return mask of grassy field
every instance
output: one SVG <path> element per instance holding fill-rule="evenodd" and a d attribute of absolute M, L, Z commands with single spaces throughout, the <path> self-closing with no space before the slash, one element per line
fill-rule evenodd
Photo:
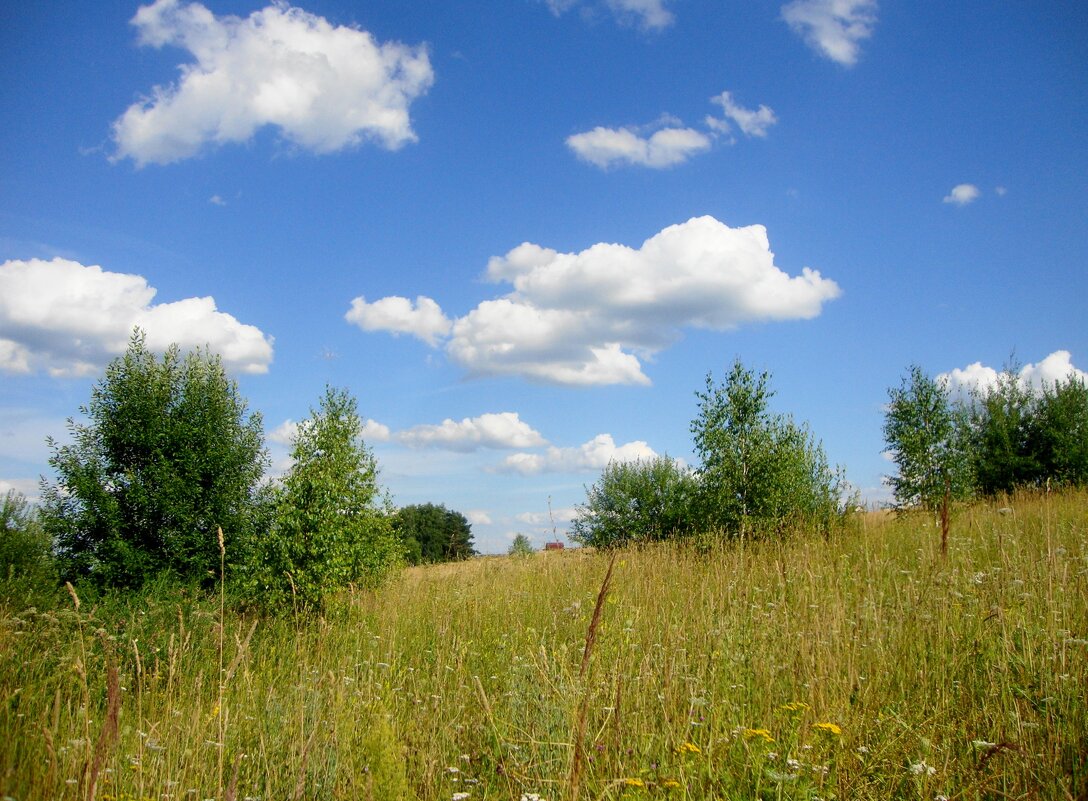
<path fill-rule="evenodd" d="M 573 551 L 412 569 L 383 591 L 344 598 L 323 620 L 254 619 L 221 607 L 217 599 L 166 589 L 134 598 L 0 607 L 0 795 L 7 799 L 100 799 L 105 800 L 456 799 L 1088 799 L 1088 494 L 1015 499 L 1006 510 L 979 506 L 956 515 L 947 558 L 941 558 L 932 520 L 865 514 L 830 540 L 800 536 L 791 542 L 720 546 L 706 553 L 662 547 L 619 552 L 596 624 L 591 626 L 610 555 Z M 586 662 L 587 631 L 594 641 Z"/>

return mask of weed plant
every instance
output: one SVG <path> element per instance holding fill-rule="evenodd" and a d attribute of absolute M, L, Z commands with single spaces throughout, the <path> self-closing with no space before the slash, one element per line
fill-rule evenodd
<path fill-rule="evenodd" d="M 601 587 L 612 555 L 575 550 L 410 569 L 384 590 L 346 593 L 319 618 L 251 617 L 217 597 L 174 587 L 150 587 L 137 596 L 80 597 L 74 592 L 39 608 L 8 600 L 0 608 L 0 791 L 4 799 L 98 799 L 102 801 L 341 799 L 731 799 L 1088 799 L 1088 493 L 1014 498 L 1005 509 L 978 506 L 955 515 L 945 558 L 933 519 L 866 514 L 831 540 L 799 533 L 788 541 L 729 543 L 697 551 L 663 544 L 617 552 L 608 587 Z"/>

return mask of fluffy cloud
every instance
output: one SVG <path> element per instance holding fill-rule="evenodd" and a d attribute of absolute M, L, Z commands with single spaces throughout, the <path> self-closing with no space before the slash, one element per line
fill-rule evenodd
<path fill-rule="evenodd" d="M 943 202 L 963 206 L 972 202 L 980 196 L 980 191 L 977 186 L 970 184 L 960 184 L 953 187 L 948 196 L 943 197 Z"/>
<path fill-rule="evenodd" d="M 520 419 L 516 412 L 487 413 L 473 418 L 465 418 L 458 422 L 448 418 L 438 425 L 419 425 L 397 434 L 397 440 L 412 447 L 432 447 L 462 452 L 468 452 L 483 448 L 499 449 L 535 447 L 546 444 L 546 440 L 535 430 Z"/>
<path fill-rule="evenodd" d="M 362 295 L 352 300 L 350 309 L 345 316 L 346 320 L 357 325 L 364 331 L 387 331 L 395 334 L 406 333 L 416 337 L 430 345 L 434 346 L 439 338 L 449 333 L 452 324 L 435 301 L 425 296 L 418 296 L 414 305 L 408 298 L 396 296 L 386 297 L 369 304 Z"/>
<path fill-rule="evenodd" d="M 542 453 L 518 453 L 508 456 L 495 468 L 495 472 L 531 475 L 547 472 L 589 472 L 601 470 L 611 462 L 623 462 L 650 459 L 658 455 L 645 441 L 633 441 L 617 447 L 611 434 L 603 433 L 580 446 L 562 448 L 551 446 Z"/>
<path fill-rule="evenodd" d="M 672 24 L 674 17 L 666 8 L 670 0 L 604 0 L 604 4 L 620 22 L 631 23 L 648 30 L 660 30 Z M 593 5 L 584 3 L 579 0 L 544 0 L 552 12 L 557 16 L 580 5 L 586 13 L 592 14 Z"/>
<path fill-rule="evenodd" d="M 746 323 L 815 318 L 825 303 L 841 294 L 837 283 L 806 267 L 792 278 L 775 265 L 763 225 L 732 228 L 707 215 L 665 229 L 636 248 L 602 242 L 578 253 L 561 253 L 528 242 L 489 262 L 486 276 L 491 282 L 510 284 L 514 290 L 499 298 L 488 300 L 454 322 L 445 346 L 448 357 L 474 375 L 515 375 L 544 382 L 570 385 L 649 384 L 639 361 L 676 342 L 685 326 L 726 332 Z"/>
<path fill-rule="evenodd" d="M 599 126 L 590 131 L 575 134 L 567 138 L 566 144 L 580 159 L 603 169 L 619 165 L 630 165 L 661 169 L 684 163 L 694 156 L 710 149 L 713 142 L 712 135 L 682 125 L 678 120 L 664 115 L 657 123 L 640 127 L 611 128 Z M 748 137 L 765 137 L 769 127 L 775 124 L 777 119 L 772 109 L 764 104 L 754 111 L 736 104 L 731 92 L 727 91 L 712 98 L 711 102 L 722 106 L 724 117 L 705 116 L 705 124 L 713 136 L 732 134 L 731 121 Z M 729 143 L 734 143 L 732 137 L 728 136 Z"/>
<path fill-rule="evenodd" d="M 293 446 L 301 423 L 288 419 L 267 434 L 267 439 L 271 442 L 282 445 Z M 361 435 L 364 442 L 388 441 L 391 435 L 389 427 L 368 418 L 363 424 Z"/>
<path fill-rule="evenodd" d="M 606 168 L 618 164 L 626 164 L 656 168 L 664 168 L 685 162 L 693 155 L 709 149 L 711 141 L 707 135 L 690 128 L 666 127 L 645 138 L 633 128 L 614 129 L 599 126 L 590 131 L 569 136 L 565 143 L 581 159 L 602 168 Z"/>
<path fill-rule="evenodd" d="M 794 0 L 782 7 L 782 17 L 812 48 L 825 57 L 845 66 L 852 66 L 857 62 L 860 42 L 870 37 L 876 21 L 877 0 Z"/>
<path fill-rule="evenodd" d="M 465 513 L 465 517 L 471 525 L 491 525 L 493 521 L 489 513 L 485 510 L 467 510 Z"/>
<path fill-rule="evenodd" d="M 1073 378 L 1088 382 L 1088 373 L 1075 367 L 1072 363 L 1070 351 L 1059 350 L 1052 353 L 1037 364 L 1025 364 L 1017 374 L 1018 381 L 1023 388 L 1036 392 L 1041 391 L 1043 387 Z M 983 392 L 996 386 L 1001 372 L 978 361 L 963 368 L 956 368 L 946 373 L 938 374 L 937 380 L 945 383 L 954 397 L 965 399 L 975 391 Z"/>
<path fill-rule="evenodd" d="M 730 131 L 728 121 L 735 123 L 746 136 L 765 137 L 769 127 L 776 123 L 777 119 L 772 109 L 765 105 L 760 105 L 759 109 L 755 111 L 744 108 L 735 102 L 731 92 L 725 91 L 718 96 L 711 98 L 711 102 L 720 105 L 723 109 L 725 120 L 707 116 L 706 124 L 714 130 L 724 133 Z"/>
<path fill-rule="evenodd" d="M 275 126 L 290 143 L 318 153 L 328 153 L 372 139 L 392 150 L 416 139 L 409 120 L 409 105 L 433 83 L 433 73 L 426 50 L 397 43 L 378 43 L 367 31 L 341 26 L 279 1 L 245 17 L 216 16 L 203 5 L 175 0 L 159 0 L 139 9 L 132 21 L 143 45 L 159 48 L 170 45 L 189 51 L 195 61 L 182 65 L 177 84 L 154 87 L 151 96 L 129 107 L 113 126 L 117 159 L 131 158 L 139 165 L 169 163 L 198 154 L 206 145 L 248 141 L 263 126 Z"/>
<path fill-rule="evenodd" d="M 46 370 L 53 375 L 91 375 L 125 349 L 134 326 L 144 330 L 148 347 L 162 352 L 173 342 L 186 350 L 206 346 L 221 356 L 227 369 L 245 373 L 265 373 L 272 360 L 272 339 L 256 328 L 218 310 L 212 297 L 189 298 L 170 303 L 152 304 L 156 291 L 142 276 L 104 271 L 100 266 L 86 266 L 74 261 L 57 258 L 51 261 L 33 259 L 28 261 L 12 260 L 0 264 L 0 371 L 22 373 Z"/>

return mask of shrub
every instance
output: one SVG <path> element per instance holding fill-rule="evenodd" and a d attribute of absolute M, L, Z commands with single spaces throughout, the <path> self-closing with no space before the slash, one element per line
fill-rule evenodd
<path fill-rule="evenodd" d="M 508 550 L 508 554 L 512 556 L 524 557 L 534 554 L 534 549 L 528 537 L 524 534 L 518 532 L 515 536 Z"/>
<path fill-rule="evenodd" d="M 22 494 L 9 489 L 0 500 L 0 585 L 3 589 L 3 595 L 10 597 L 26 590 L 48 590 L 56 585 L 55 567 L 52 556 L 49 539 L 39 522 L 37 513 Z"/>
<path fill-rule="evenodd" d="M 205 580 L 219 569 L 218 527 L 225 533 L 231 560 L 244 560 L 244 548 L 260 521 L 260 484 L 266 464 L 260 415 L 249 415 L 235 383 L 227 378 L 219 358 L 202 349 L 183 357 L 174 345 L 159 360 L 146 346 L 143 333 L 135 331 L 126 353 L 107 366 L 104 378 L 93 388 L 90 403 L 79 410 L 89 422 L 67 421 L 73 444 L 61 446 L 49 439 L 57 482 L 43 485 L 42 523 L 54 541 L 65 578 L 90 578 L 105 585 L 136 586 L 165 571 L 187 580 Z"/>
<path fill-rule="evenodd" d="M 690 425 L 699 462 L 696 507 L 701 525 L 719 529 L 728 536 L 779 533 L 794 525 L 807 524 L 827 529 L 837 517 L 845 484 L 842 471 L 830 469 L 822 446 L 804 426 L 797 426 L 789 416 L 770 413 L 769 402 L 774 393 L 769 387 L 769 373 L 754 374 L 737 360 L 724 382 L 716 385 L 708 373 L 705 391 L 698 393 L 699 413 Z"/>
<path fill-rule="evenodd" d="M 253 561 L 242 590 L 252 599 L 271 609 L 291 604 L 304 609 L 321 609 L 326 595 L 350 584 L 378 586 L 403 559 L 403 549 L 391 523 L 390 515 L 379 487 L 377 461 L 360 436 L 363 428 L 356 401 L 347 391 L 328 388 L 317 409 L 300 425 L 292 447 L 292 466 L 276 493 L 274 521 L 270 531 L 255 544 Z"/>
<path fill-rule="evenodd" d="M 648 542 L 685 536 L 693 530 L 692 502 L 695 497 L 696 483 L 691 473 L 665 455 L 644 461 L 612 462 L 604 469 L 600 480 L 587 490 L 587 502 L 579 507 L 571 531 L 571 539 L 583 545 L 599 547 L 619 547 L 632 542 Z"/>
<path fill-rule="evenodd" d="M 442 505 L 429 504 L 409 505 L 398 510 L 393 519 L 393 526 L 403 541 L 406 551 L 406 557 L 409 564 L 433 563 L 457 560 L 471 557 L 475 552 L 472 541 L 471 527 L 463 514 L 447 509 Z"/>

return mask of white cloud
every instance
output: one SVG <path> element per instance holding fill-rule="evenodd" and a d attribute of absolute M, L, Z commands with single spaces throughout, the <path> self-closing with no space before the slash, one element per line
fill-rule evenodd
<path fill-rule="evenodd" d="M 721 120 L 707 116 L 706 124 L 714 130 L 724 133 L 729 132 L 729 126 L 726 120 L 730 120 L 737 125 L 746 136 L 765 137 L 769 127 L 777 123 L 777 119 L 772 109 L 765 105 L 760 105 L 759 109 L 755 111 L 742 107 L 735 102 L 731 92 L 726 91 L 715 97 L 710 101 L 723 107 L 725 120 Z"/>
<path fill-rule="evenodd" d="M 665 229 L 636 248 L 602 242 L 578 253 L 562 253 L 527 242 L 488 263 L 487 277 L 491 282 L 511 284 L 514 290 L 501 297 L 485 301 L 453 323 L 445 347 L 448 357 L 474 375 L 515 375 L 543 382 L 569 385 L 650 384 L 640 362 L 677 341 L 686 326 L 726 332 L 747 323 L 815 318 L 825 303 L 841 294 L 837 283 L 806 267 L 793 278 L 776 266 L 763 225 L 732 228 L 707 215 Z"/>
<path fill-rule="evenodd" d="M 1007 188 L 1003 186 L 996 186 L 994 192 L 1000 197 L 1004 197 L 1007 193 Z"/>
<path fill-rule="evenodd" d="M 275 126 L 286 141 L 317 153 L 329 153 L 373 139 L 392 150 L 417 139 L 409 121 L 409 104 L 428 90 L 434 79 L 426 48 L 378 42 L 367 31 L 331 24 L 325 19 L 278 1 L 245 17 L 216 16 L 200 3 L 177 0 L 158 0 L 139 9 L 131 22 L 138 30 L 140 44 L 157 48 L 171 45 L 188 51 L 195 61 L 180 66 L 181 76 L 175 85 L 154 87 L 151 96 L 129 107 L 112 125 L 117 159 L 131 158 L 139 165 L 169 163 L 198 154 L 205 146 L 248 141 L 261 127 Z"/>
<path fill-rule="evenodd" d="M 549 528 L 553 525 L 571 523 L 578 515 L 578 509 L 574 507 L 556 508 L 547 512 L 525 512 L 517 514 L 514 519 L 518 522 L 531 526 Z"/>
<path fill-rule="evenodd" d="M 489 513 L 485 510 L 468 510 L 464 513 L 466 518 L 471 525 L 491 525 L 493 521 Z"/>
<path fill-rule="evenodd" d="M 647 30 L 658 30 L 668 27 L 675 20 L 672 14 L 666 7 L 671 0 L 604 0 L 604 4 L 621 23 L 632 24 Z M 594 3 L 586 3 L 581 0 L 544 0 L 552 13 L 558 16 L 576 7 L 581 6 L 584 14 L 593 15 Z"/>
<path fill-rule="evenodd" d="M 603 433 L 580 446 L 562 448 L 551 446 L 542 453 L 517 453 L 507 457 L 493 470 L 497 472 L 530 475 L 546 472 L 578 472 L 599 471 L 612 462 L 623 462 L 650 459 L 658 455 L 645 441 L 633 441 L 617 447 L 611 434 Z"/>
<path fill-rule="evenodd" d="M 513 412 L 483 414 L 473 418 L 465 418 L 458 422 L 448 418 L 438 425 L 418 425 L 397 434 L 397 440 L 411 447 L 432 447 L 462 452 L 474 451 L 480 448 L 502 449 L 535 447 L 546 444 L 546 440 Z"/>
<path fill-rule="evenodd" d="M 357 325 L 364 331 L 387 331 L 396 334 L 406 333 L 416 337 L 430 345 L 434 346 L 439 338 L 448 335 L 452 324 L 433 299 L 418 295 L 414 304 L 407 298 L 396 296 L 386 297 L 369 304 L 362 295 L 352 300 L 351 308 L 345 315 L 346 320 Z"/>
<path fill-rule="evenodd" d="M 690 128 L 665 127 L 646 137 L 631 128 L 608 128 L 599 126 L 590 131 L 576 134 L 567 138 L 566 144 L 581 159 L 602 168 L 620 164 L 626 164 L 656 168 L 664 168 L 685 162 L 692 156 L 710 148 L 711 140 L 707 135 Z"/>
<path fill-rule="evenodd" d="M 35 503 L 39 500 L 40 488 L 40 481 L 36 478 L 12 478 L 6 479 L 0 478 L 0 499 L 10 491 L 12 491 L 23 496 L 29 503 Z"/>
<path fill-rule="evenodd" d="M 292 446 L 298 434 L 300 423 L 288 419 L 267 434 L 267 439 L 271 442 L 283 445 Z M 363 424 L 361 434 L 364 442 L 388 441 L 391 435 L 388 427 L 368 418 Z"/>
<path fill-rule="evenodd" d="M 794 0 L 782 7 L 782 17 L 796 33 L 802 37 L 808 45 L 822 55 L 844 66 L 853 66 L 858 59 L 860 42 L 870 37 L 877 18 L 877 0 Z"/>
<path fill-rule="evenodd" d="M 94 374 L 112 358 L 125 351 L 134 326 L 145 330 L 147 347 L 160 352 L 175 342 L 184 350 L 207 346 L 221 357 L 225 366 L 234 372 L 266 373 L 273 356 L 272 339 L 253 326 L 242 324 L 232 316 L 218 310 L 212 297 L 189 298 L 169 303 L 152 304 L 156 291 L 142 276 L 112 272 L 60 258 L 51 260 L 9 260 L 0 265 L 0 371 L 19 373 L 45 370 L 56 376 Z"/>
<path fill-rule="evenodd" d="M 960 184 L 953 187 L 948 196 L 943 197 L 943 202 L 963 206 L 972 202 L 978 198 L 980 194 L 978 187 L 972 184 Z"/>
<path fill-rule="evenodd" d="M 1024 365 L 1017 373 L 1018 381 L 1021 387 L 1038 393 L 1046 386 L 1052 386 L 1060 381 L 1066 381 L 1071 377 L 1088 382 L 1088 373 L 1073 365 L 1070 352 L 1065 350 L 1057 350 L 1038 363 Z M 937 380 L 946 383 L 954 398 L 967 399 L 973 391 L 984 392 L 997 385 L 1001 371 L 977 362 L 963 368 L 956 368 L 946 373 L 938 374 Z"/>
<path fill-rule="evenodd" d="M 227 205 L 227 203 L 219 194 L 215 194 L 210 197 L 208 202 L 213 205 L 223 207 Z"/>

